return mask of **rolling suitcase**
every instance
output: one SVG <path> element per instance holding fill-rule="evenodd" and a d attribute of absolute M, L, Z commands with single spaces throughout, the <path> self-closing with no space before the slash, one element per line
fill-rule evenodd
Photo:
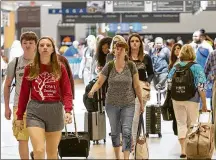
<path fill-rule="evenodd" d="M 159 137 L 162 137 L 161 130 L 161 94 L 160 90 L 158 90 L 157 95 L 157 104 L 155 105 L 147 105 L 146 108 L 146 137 L 149 137 L 149 134 L 158 134 Z"/>
<path fill-rule="evenodd" d="M 84 125 L 84 131 L 89 133 L 90 135 L 90 140 L 92 140 L 94 144 L 96 142 L 98 144 L 99 144 L 99 140 L 103 140 L 105 144 L 106 140 L 106 119 L 105 112 L 103 108 L 104 104 L 104 100 L 101 100 L 103 96 L 103 90 L 101 89 L 99 89 L 97 93 L 98 99 L 99 99 L 98 103 L 99 108 L 97 112 L 85 112 Z"/>
<path fill-rule="evenodd" d="M 75 117 L 74 110 L 73 108 L 74 124 L 75 128 L 75 132 L 68 132 L 67 130 L 67 126 L 65 126 L 65 132 L 62 132 L 62 136 L 58 147 L 58 152 L 61 159 L 63 158 L 61 157 L 85 157 L 87 158 L 89 154 L 90 146 L 90 140 L 89 133 L 87 132 L 77 132 L 76 122 Z"/>

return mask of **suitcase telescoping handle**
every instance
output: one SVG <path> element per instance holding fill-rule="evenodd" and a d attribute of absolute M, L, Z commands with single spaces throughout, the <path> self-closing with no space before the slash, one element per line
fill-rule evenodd
<path fill-rule="evenodd" d="M 211 110 L 207 110 L 207 112 L 209 112 L 208 124 L 209 122 L 210 124 L 210 121 L 211 117 L 210 119 L 212 111 Z M 202 114 L 202 110 L 199 110 L 199 111 L 198 124 L 200 121 L 200 115 Z M 213 125 L 213 119 L 214 119 L 212 115 L 212 122 L 211 122 Z"/>
<path fill-rule="evenodd" d="M 75 135 L 78 139 L 78 135 L 76 121 L 75 115 L 74 106 L 72 110 L 73 114 L 72 113 L 73 116 L 74 122 L 75 134 Z M 68 133 L 66 123 L 65 126 L 65 135 L 68 136 Z"/>

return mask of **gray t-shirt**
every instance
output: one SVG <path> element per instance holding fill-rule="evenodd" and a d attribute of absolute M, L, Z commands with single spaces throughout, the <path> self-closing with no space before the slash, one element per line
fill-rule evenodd
<path fill-rule="evenodd" d="M 128 65 L 128 63 L 127 62 L 122 72 L 120 73 L 117 72 L 115 67 L 113 66 L 112 70 L 110 72 L 108 79 L 108 88 L 106 98 L 106 105 L 119 106 L 134 106 L 135 104 L 135 95 L 134 90 L 132 84 L 133 86 L 132 79 L 133 81 L 130 69 Z M 108 74 L 108 63 L 107 63 L 102 70 L 101 73 L 103 75 L 107 78 Z M 138 72 L 136 67 L 134 63 L 133 62 L 133 66 L 132 73 L 133 75 Z"/>
<path fill-rule="evenodd" d="M 14 102 L 14 106 L 18 106 L 18 102 L 19 98 L 20 90 L 22 82 L 22 79 L 24 74 L 24 70 L 25 66 L 26 66 L 30 63 L 34 61 L 30 60 L 28 60 L 24 59 L 23 55 L 18 58 L 18 61 L 16 69 L 16 84 L 15 89 Z M 14 72 L 16 60 L 16 58 L 14 58 L 8 65 L 8 67 L 6 73 L 7 76 L 13 79 L 15 77 Z"/>

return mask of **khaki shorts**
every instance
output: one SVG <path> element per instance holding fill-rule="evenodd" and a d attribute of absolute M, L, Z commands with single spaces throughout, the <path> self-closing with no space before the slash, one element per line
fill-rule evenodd
<path fill-rule="evenodd" d="M 26 126 L 26 112 L 23 117 L 24 125 L 24 129 L 20 131 L 18 131 L 15 125 L 15 121 L 17 118 L 16 111 L 17 113 L 17 107 L 14 107 L 13 110 L 13 125 L 12 130 L 13 128 L 13 134 L 18 141 L 21 140 L 25 141 L 29 140 L 29 136 Z"/>

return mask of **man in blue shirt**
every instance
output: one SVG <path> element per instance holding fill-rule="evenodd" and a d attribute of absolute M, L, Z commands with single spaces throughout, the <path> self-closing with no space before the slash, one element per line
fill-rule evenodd
<path fill-rule="evenodd" d="M 168 72 L 168 68 L 169 62 L 170 52 L 169 48 L 165 47 L 163 44 L 163 39 L 161 37 L 157 37 L 156 39 L 155 37 L 155 47 L 150 55 L 152 59 L 153 66 L 154 72 L 154 76 L 153 80 L 154 84 L 156 90 L 161 89 L 165 89 L 165 83 L 167 79 Z"/>

